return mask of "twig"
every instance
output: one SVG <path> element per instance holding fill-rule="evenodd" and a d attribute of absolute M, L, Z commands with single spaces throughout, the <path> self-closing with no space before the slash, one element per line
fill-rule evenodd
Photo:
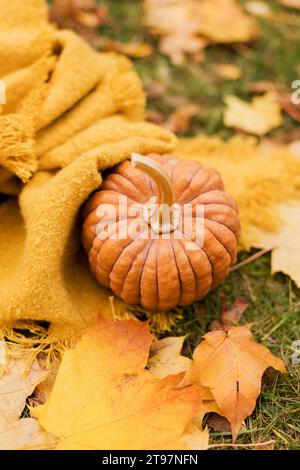
<path fill-rule="evenodd" d="M 241 262 L 233 266 L 230 270 L 231 272 L 236 270 L 259 258 L 269 252 L 273 250 L 276 247 L 272 247 L 270 248 L 266 248 L 262 249 Z"/>
<path fill-rule="evenodd" d="M 270 440 L 268 441 L 259 443 L 251 444 L 237 444 L 231 443 L 225 444 L 227 443 L 221 444 L 212 444 L 208 446 L 208 449 L 212 448 L 221 447 L 262 447 L 276 443 L 275 442 L 274 440 Z"/>

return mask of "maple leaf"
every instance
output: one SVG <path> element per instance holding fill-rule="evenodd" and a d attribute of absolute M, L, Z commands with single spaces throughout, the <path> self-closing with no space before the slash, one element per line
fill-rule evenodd
<path fill-rule="evenodd" d="M 193 383 L 209 388 L 222 415 L 226 417 L 231 424 L 233 440 L 235 440 L 244 419 L 251 414 L 255 407 L 256 401 L 260 392 L 262 375 L 266 369 L 270 367 L 283 372 L 285 368 L 282 360 L 273 356 L 269 350 L 262 345 L 256 343 L 250 330 L 251 324 L 240 327 L 233 327 L 227 332 L 220 330 L 207 333 L 202 341 L 195 351 L 192 364 L 183 380 L 182 385 Z"/>
<path fill-rule="evenodd" d="M 287 7 L 293 8 L 296 9 L 300 9 L 300 0 L 279 0 L 281 4 Z"/>
<path fill-rule="evenodd" d="M 282 222 L 279 229 L 275 232 L 268 232 L 257 228 L 253 232 L 253 246 L 260 248 L 273 248 L 271 256 L 271 263 L 272 273 L 278 272 L 282 272 L 291 277 L 299 288 L 300 286 L 300 240 L 299 236 L 300 228 L 300 204 L 295 204 L 282 203 L 278 205 L 279 217 Z"/>
<path fill-rule="evenodd" d="M 28 361 L 31 351 L 27 352 L 26 351 L 14 356 L 11 351 L 5 351 L 6 360 L 2 363 L 3 371 L 0 381 L 0 450 L 9 450 L 41 448 L 50 448 L 52 441 L 52 437 L 43 430 L 35 419 L 29 418 L 19 419 L 25 406 L 27 397 L 32 394 L 37 385 L 47 377 L 47 372 L 39 366 L 35 360 L 25 375 L 24 371 L 27 367 Z"/>
<path fill-rule="evenodd" d="M 236 0 L 203 0 L 198 3 L 199 7 L 199 26 L 198 31 L 203 35 L 215 42 L 221 43 L 242 42 L 246 42 L 257 38 L 259 34 L 259 30 L 255 19 L 245 13 Z"/>
<path fill-rule="evenodd" d="M 175 112 L 171 114 L 169 118 L 166 122 L 164 126 L 172 132 L 175 133 L 183 133 L 187 131 L 190 127 L 190 123 L 193 117 L 199 114 L 199 106 L 193 103 L 187 102 L 178 107 Z"/>
<path fill-rule="evenodd" d="M 49 20 L 57 24 L 57 26 L 64 29 L 68 28 L 73 30 L 82 37 L 94 47 L 97 48 L 100 46 L 100 39 L 98 31 L 98 27 L 108 21 L 108 13 L 106 8 L 103 4 L 98 5 L 96 0 L 55 0 L 49 8 Z"/>
<path fill-rule="evenodd" d="M 59 439 L 57 449 L 188 449 L 180 439 L 186 427 L 201 407 L 201 398 L 197 386 L 189 386 L 179 390 L 176 386 L 183 375 L 172 375 L 160 380 L 154 377 L 145 369 L 151 344 L 153 340 L 147 324 L 132 320 L 115 322 L 100 319 L 88 329 L 76 346 L 65 353 L 50 397 L 44 405 L 36 407 L 32 411 L 41 425 Z"/>
<path fill-rule="evenodd" d="M 186 336 L 182 336 L 180 337 L 168 337 L 154 342 L 151 348 L 152 356 L 149 358 L 147 366 L 152 375 L 158 378 L 163 378 L 169 375 L 185 372 L 191 363 L 190 359 L 181 355 L 181 352 Z"/>
<path fill-rule="evenodd" d="M 199 23 L 198 12 L 198 3 L 193 0 L 144 0 L 144 6 L 145 16 L 144 23 L 149 27 L 151 34 L 162 36 L 160 43 L 160 48 L 161 52 L 169 56 L 174 64 L 183 64 L 185 60 L 185 54 L 190 54 L 194 55 L 201 54 L 208 42 L 205 39 L 198 36 Z"/>
<path fill-rule="evenodd" d="M 251 103 L 247 103 L 232 95 L 227 95 L 223 98 L 226 105 L 224 113 L 224 123 L 229 127 L 234 127 L 256 135 L 261 136 L 273 129 L 281 125 L 283 121 L 281 116 L 280 107 L 273 93 L 267 93 L 266 95 L 260 96 L 254 98 Z"/>

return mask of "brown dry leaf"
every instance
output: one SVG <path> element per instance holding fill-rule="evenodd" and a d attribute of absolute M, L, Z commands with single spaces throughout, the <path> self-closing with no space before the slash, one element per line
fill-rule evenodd
<path fill-rule="evenodd" d="M 278 205 L 280 219 L 282 222 L 278 232 L 268 232 L 256 229 L 253 234 L 253 246 L 260 248 L 268 248 L 277 247 L 272 251 L 271 262 L 272 273 L 278 272 L 282 272 L 291 277 L 298 287 L 300 287 L 300 239 L 299 235 L 300 231 L 300 203 L 294 204 L 283 203 Z"/>
<path fill-rule="evenodd" d="M 35 419 L 29 418 L 19 419 L 25 406 L 27 397 L 31 395 L 37 385 L 46 378 L 48 372 L 40 368 L 36 360 L 29 369 L 25 376 L 23 371 L 27 368 L 30 352 L 24 352 L 15 356 L 8 350 L 7 356 L 7 360 L 5 364 L 3 374 L 0 380 L 0 450 L 34 449 L 47 448 L 51 447 L 52 437 L 43 430 Z"/>
<path fill-rule="evenodd" d="M 250 0 L 245 3 L 244 7 L 247 12 L 253 15 L 260 17 L 266 18 L 270 18 L 272 11 L 270 7 L 266 1 L 256 0 Z"/>
<path fill-rule="evenodd" d="M 153 48 L 150 44 L 139 42 L 135 42 L 125 43 L 114 40 L 107 39 L 103 40 L 102 49 L 109 51 L 113 51 L 135 58 L 142 58 L 150 56 L 153 52 Z"/>
<path fill-rule="evenodd" d="M 169 337 L 153 342 L 151 349 L 152 355 L 149 359 L 147 366 L 152 375 L 158 378 L 163 378 L 168 376 L 168 375 L 181 373 L 186 371 L 191 363 L 190 359 L 181 355 L 181 352 L 186 336 L 182 336 L 180 337 Z"/>
<path fill-rule="evenodd" d="M 281 4 L 287 7 L 298 9 L 300 9 L 300 0 L 279 0 Z"/>
<path fill-rule="evenodd" d="M 194 361 L 183 380 L 182 385 L 193 383 L 209 388 L 222 415 L 230 421 L 234 441 L 245 418 L 251 414 L 255 407 L 256 401 L 260 392 L 262 375 L 268 367 L 284 372 L 285 368 L 282 360 L 273 356 L 269 350 L 262 345 L 256 343 L 250 330 L 251 324 L 240 327 L 232 327 L 228 332 L 222 331 L 214 331 L 206 334 L 194 354 Z"/>
<path fill-rule="evenodd" d="M 295 104 L 291 101 L 291 97 L 289 93 L 285 95 L 279 95 L 278 97 L 278 101 L 283 111 L 285 112 L 297 122 L 300 123 L 300 104 Z"/>
<path fill-rule="evenodd" d="M 240 5 L 234 0 L 204 0 L 198 2 L 199 8 L 199 32 L 206 37 L 211 40 L 218 43 L 247 42 L 257 38 L 259 35 L 259 29 L 256 20 L 244 12 Z"/>
<path fill-rule="evenodd" d="M 226 126 L 240 129 L 251 134 L 262 136 L 271 130 L 279 126 L 283 123 L 279 105 L 275 94 L 271 93 L 267 93 L 267 94 L 253 98 L 251 103 L 246 102 L 232 95 L 227 95 L 223 98 L 226 105 L 224 113 L 224 122 Z"/>
<path fill-rule="evenodd" d="M 249 302 L 247 298 L 243 296 L 240 296 L 231 306 L 231 307 L 227 309 L 225 308 L 222 313 L 222 321 L 224 329 L 227 329 L 234 324 L 238 323 L 246 309 L 249 307 Z"/>
<path fill-rule="evenodd" d="M 210 41 L 223 43 L 240 42 L 249 41 L 256 38 L 259 33 L 258 27 L 255 19 L 245 13 L 235 0 L 144 0 L 145 19 L 145 23 L 149 28 L 152 34 L 161 36 L 160 47 L 161 52 L 171 57 L 171 60 L 176 64 L 184 64 L 186 54 L 191 54 L 196 61 L 202 61 L 204 57 L 203 51 Z"/>
<path fill-rule="evenodd" d="M 195 385 L 179 389 L 176 388 L 183 375 L 174 375 L 161 379 L 154 378 L 145 368 L 148 360 L 149 350 L 153 339 L 149 331 L 148 324 L 131 320 L 115 322 L 100 319 L 89 328 L 75 347 L 64 354 L 54 387 L 49 399 L 44 405 L 34 408 L 33 412 L 42 426 L 58 438 L 58 449 L 188 449 L 180 439 L 187 425 L 201 408 L 201 400 L 199 390 Z"/>
<path fill-rule="evenodd" d="M 56 23 L 58 27 L 65 29 L 71 29 L 81 36 L 94 47 L 97 48 L 100 46 L 100 39 L 98 31 L 99 26 L 108 22 L 109 18 L 107 8 L 102 4 L 99 5 L 96 0 L 55 0 L 49 8 L 49 17 L 50 21 Z"/>
<path fill-rule="evenodd" d="M 177 108 L 175 112 L 171 114 L 169 118 L 164 125 L 167 129 L 174 133 L 185 133 L 189 129 L 192 118 L 196 116 L 199 112 L 200 107 L 192 103 L 185 103 Z"/>
<path fill-rule="evenodd" d="M 231 426 L 229 421 L 224 417 L 214 412 L 212 412 L 209 416 L 207 420 L 207 426 L 211 429 L 218 432 L 227 433 L 231 431 Z"/>
<path fill-rule="evenodd" d="M 223 64 L 217 64 L 214 66 L 214 70 L 217 75 L 224 80 L 236 80 L 242 77 L 242 72 L 240 68 L 233 64 L 225 63 Z"/>
<path fill-rule="evenodd" d="M 175 64 L 181 64 L 185 62 L 185 54 L 197 55 L 202 53 L 208 42 L 198 36 L 199 22 L 198 13 L 199 3 L 194 0 L 144 0 L 144 5 L 145 17 L 144 21 L 146 26 L 148 26 L 152 34 L 162 36 L 160 47 L 161 52 L 169 56 Z"/>
<path fill-rule="evenodd" d="M 45 379 L 48 373 L 40 367 L 37 361 L 34 361 L 27 374 L 24 376 L 24 372 L 27 367 L 29 354 L 25 352 L 20 357 L 11 355 L 13 354 L 8 353 L 8 358 L 3 375 L 0 380 L 0 416 L 9 421 L 13 421 L 19 419 L 26 403 L 26 398 L 32 394 L 37 385 Z"/>

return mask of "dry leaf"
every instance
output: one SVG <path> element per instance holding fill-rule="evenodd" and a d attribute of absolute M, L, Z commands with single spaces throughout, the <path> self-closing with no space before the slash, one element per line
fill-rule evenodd
<path fill-rule="evenodd" d="M 24 376 L 24 371 L 27 367 L 28 359 L 29 355 L 24 353 L 21 357 L 13 357 L 9 356 L 4 372 L 0 380 L 0 416 L 4 418 L 8 421 L 13 421 L 19 419 L 26 403 L 26 398 L 31 395 L 38 384 L 46 378 L 48 372 L 40 368 L 38 362 L 34 361 L 27 374 Z"/>
<path fill-rule="evenodd" d="M 274 94 L 269 93 L 262 96 L 253 98 L 252 103 L 247 103 L 232 95 L 227 95 L 223 98 L 226 105 L 224 113 L 224 122 L 226 126 L 240 129 L 246 132 L 260 136 L 264 135 L 271 130 L 281 125 L 283 121 L 282 118 L 279 105 Z"/>
<path fill-rule="evenodd" d="M 259 0 L 251 0 L 246 2 L 244 6 L 246 11 L 251 14 L 260 17 L 267 18 L 271 17 L 272 11 L 270 7 L 267 3 L 267 2 Z"/>
<path fill-rule="evenodd" d="M 186 336 L 182 336 L 180 337 L 168 337 L 154 342 L 151 348 L 152 355 L 149 359 L 147 366 L 152 375 L 158 378 L 163 378 L 169 375 L 185 372 L 191 363 L 190 359 L 181 355 L 181 352 Z"/>
<path fill-rule="evenodd" d="M 55 438 L 42 429 L 36 419 L 32 418 L 25 418 L 13 421 L 8 421 L 5 419 L 1 419 L 0 428 L 0 450 L 45 450 L 53 448 L 55 442 Z"/>
<path fill-rule="evenodd" d="M 202 52 L 208 42 L 202 38 L 198 37 L 199 22 L 198 13 L 199 3 L 194 0 L 144 0 L 145 20 L 145 24 L 149 27 L 152 34 L 162 36 L 160 43 L 160 48 L 161 52 L 169 56 L 175 64 L 182 64 L 185 60 L 185 54 L 189 54 L 196 55 Z"/>
<path fill-rule="evenodd" d="M 40 426 L 35 419 L 29 418 L 19 419 L 25 406 L 27 397 L 31 395 L 37 385 L 47 377 L 47 372 L 41 368 L 36 360 L 29 369 L 25 376 L 24 371 L 27 367 L 28 361 L 31 351 L 14 356 L 8 350 L 7 359 L 5 362 L 3 374 L 0 380 L 0 450 L 16 450 L 20 449 L 49 448 L 51 445 L 52 437 L 42 430 Z"/>
<path fill-rule="evenodd" d="M 291 97 L 289 93 L 285 95 L 279 95 L 278 97 L 278 101 L 283 111 L 285 112 L 297 122 L 300 123 L 300 104 L 295 104 L 291 101 Z"/>
<path fill-rule="evenodd" d="M 55 0 L 49 8 L 49 17 L 50 21 L 56 23 L 60 28 L 73 30 L 82 37 L 94 47 L 97 48 L 100 46 L 100 39 L 98 31 L 99 26 L 108 22 L 108 13 L 107 9 L 103 4 L 99 5 L 96 0 Z"/>
<path fill-rule="evenodd" d="M 154 377 L 145 369 L 152 340 L 147 324 L 131 320 L 127 321 L 113 322 L 100 319 L 89 328 L 74 348 L 66 352 L 62 360 L 55 384 L 49 399 L 44 405 L 34 408 L 33 412 L 42 426 L 58 438 L 58 449 L 187 449 L 186 445 L 180 440 L 185 428 L 201 407 L 201 401 L 197 387 L 189 386 L 179 390 L 176 387 L 182 375 L 172 375 L 161 380 Z"/>
<path fill-rule="evenodd" d="M 199 32 L 211 40 L 218 43 L 247 42 L 258 37 L 259 33 L 258 26 L 255 19 L 245 13 L 239 4 L 234 0 L 204 0 L 198 2 L 199 8 L 199 16 L 200 20 L 199 25 Z"/>
<path fill-rule="evenodd" d="M 150 56 L 153 52 L 153 48 L 150 44 L 139 42 L 135 42 L 125 43 L 115 40 L 105 39 L 102 46 L 104 50 L 110 51 L 114 51 L 134 58 L 141 58 Z"/>
<path fill-rule="evenodd" d="M 271 260 L 272 273 L 278 272 L 282 272 L 291 277 L 299 288 L 300 286 L 300 239 L 299 235 L 300 231 L 300 207 L 299 202 L 297 205 L 285 204 L 283 203 L 278 206 L 279 212 L 279 216 L 282 221 L 280 228 L 277 232 L 268 232 L 257 229 L 254 233 L 254 240 L 253 245 L 259 248 L 268 248 L 277 247 L 272 251 Z"/>
<path fill-rule="evenodd" d="M 227 433 L 231 431 L 231 426 L 229 421 L 224 417 L 214 412 L 212 412 L 209 416 L 207 420 L 207 426 L 211 429 L 218 432 Z"/>
<path fill-rule="evenodd" d="M 225 64 L 217 64 L 214 66 L 214 70 L 218 76 L 224 80 L 236 80 L 242 77 L 242 72 L 240 68 L 233 64 L 229 64 L 223 63 Z"/>
<path fill-rule="evenodd" d="M 227 309 L 225 308 L 222 313 L 222 321 L 224 329 L 227 329 L 234 324 L 238 323 L 246 309 L 249 307 L 249 302 L 246 297 L 242 296 L 240 296 L 231 306 L 231 307 Z"/>
<path fill-rule="evenodd" d="M 161 52 L 171 57 L 172 61 L 177 64 L 184 63 L 186 54 L 191 54 L 195 60 L 199 61 L 203 60 L 204 56 L 203 51 L 210 41 L 225 43 L 248 41 L 258 37 L 258 29 L 256 21 L 251 17 L 245 13 L 235 0 L 144 0 L 145 18 L 145 24 L 149 27 L 152 34 L 161 36 L 160 47 Z"/>
<path fill-rule="evenodd" d="M 192 103 L 184 103 L 176 109 L 176 111 L 170 115 L 169 119 L 166 122 L 164 126 L 169 130 L 174 133 L 184 133 L 189 130 L 191 119 L 199 113 L 199 106 Z"/>
<path fill-rule="evenodd" d="M 298 9 L 300 9 L 300 0 L 279 0 L 281 4 L 287 7 Z"/>
<path fill-rule="evenodd" d="M 262 345 L 256 343 L 250 330 L 251 324 L 240 327 L 232 327 L 228 332 L 222 331 L 214 331 L 206 334 L 194 354 L 194 361 L 183 380 L 182 384 L 196 383 L 202 386 L 209 388 L 222 414 L 230 421 L 234 441 L 237 436 L 244 419 L 251 414 L 255 407 L 256 401 L 260 392 L 262 375 L 268 367 L 272 367 L 283 372 L 285 368 L 282 360 L 273 356 L 269 350 Z"/>
<path fill-rule="evenodd" d="M 182 440 L 187 447 L 192 450 L 207 450 L 209 445 L 209 431 L 207 425 L 204 430 L 200 428 L 192 421 L 187 427 L 182 437 Z"/>

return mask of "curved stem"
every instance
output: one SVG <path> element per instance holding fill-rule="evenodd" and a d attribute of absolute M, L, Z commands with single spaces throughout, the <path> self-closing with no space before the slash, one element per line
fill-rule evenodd
<path fill-rule="evenodd" d="M 170 208 L 172 208 L 174 202 L 173 189 L 173 185 L 170 177 L 160 164 L 148 157 L 143 156 L 133 152 L 131 160 L 134 167 L 142 171 L 152 178 L 157 188 L 158 196 L 156 203 L 157 207 L 159 207 L 159 233 L 173 231 L 174 229 L 172 220 L 170 220 L 168 224 L 163 225 L 165 219 L 164 214 L 167 207 L 170 214 L 170 219 L 174 218 Z M 151 218 L 151 214 L 147 221 Z"/>

